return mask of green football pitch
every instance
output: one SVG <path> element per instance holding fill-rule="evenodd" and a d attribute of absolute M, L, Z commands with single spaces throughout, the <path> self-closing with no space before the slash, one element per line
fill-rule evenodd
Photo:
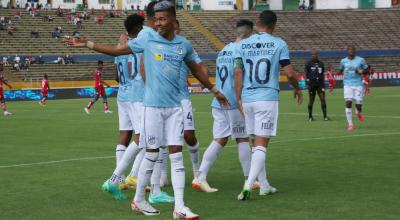
<path fill-rule="evenodd" d="M 260 197 L 255 190 L 250 201 L 237 201 L 236 197 L 242 188 L 243 180 L 235 143 L 231 141 L 221 153 L 208 178 L 210 185 L 219 189 L 217 193 L 209 194 L 197 192 L 191 188 L 192 173 L 187 150 L 185 148 L 186 179 L 185 200 L 187 205 L 203 219 L 380 219 L 400 219 L 400 112 L 400 87 L 372 88 L 372 95 L 366 97 L 364 103 L 365 123 L 355 122 L 355 130 L 348 133 L 344 116 L 343 90 L 335 90 L 335 95 L 327 95 L 328 113 L 332 120 L 327 122 L 322 120 L 319 101 L 314 105 L 315 122 L 308 123 L 306 113 L 308 97 L 300 107 L 294 102 L 292 92 L 281 92 L 278 136 L 273 139 L 267 152 L 267 167 L 269 180 L 279 191 L 276 195 Z M 115 147 L 118 137 L 118 119 L 115 99 L 110 99 L 112 114 L 103 114 L 101 102 L 95 104 L 91 115 L 86 115 L 83 110 L 89 99 L 48 101 L 46 108 L 40 107 L 37 102 L 8 102 L 8 110 L 14 114 L 9 117 L 0 116 L 0 219 L 146 219 L 130 210 L 130 202 L 134 191 L 124 191 L 129 197 L 128 201 L 116 201 L 101 191 L 101 185 L 111 174 L 115 166 Z M 192 99 L 195 110 L 196 132 L 201 144 L 202 154 L 212 138 L 212 120 L 209 95 L 193 95 Z M 162 215 L 150 219 L 172 219 L 172 204 L 157 205 Z M 172 186 L 163 189 L 172 195 Z"/>

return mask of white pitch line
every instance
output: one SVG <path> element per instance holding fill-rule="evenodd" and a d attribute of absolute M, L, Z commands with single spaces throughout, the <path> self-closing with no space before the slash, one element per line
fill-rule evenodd
<path fill-rule="evenodd" d="M 304 141 L 319 140 L 332 139 L 347 138 L 360 137 L 375 136 L 396 135 L 400 135 L 400 132 L 393 132 L 389 133 L 376 133 L 364 134 L 346 135 L 340 136 L 322 137 L 310 138 L 290 139 L 288 140 L 274 141 L 273 140 L 269 143 L 273 144 L 280 143 L 293 142 Z M 115 156 L 104 156 L 100 157 L 94 157 L 76 158 L 61 160 L 52 161 L 48 161 L 32 163 L 18 164 L 10 165 L 6 165 L 0 166 L 0 169 L 5 168 L 21 167 L 26 166 L 44 165 L 75 161 L 93 160 L 115 158 Z M 228 145 L 224 147 L 227 148 L 232 148 L 237 146 L 235 145 Z"/>
<path fill-rule="evenodd" d="M 100 157 L 90 157 L 78 158 L 66 159 L 62 160 L 48 161 L 32 163 L 17 164 L 11 165 L 6 165 L 0 166 L 0 169 L 5 168 L 21 167 L 26 166 L 43 165 L 59 163 L 75 161 L 79 161 L 90 160 L 104 159 L 115 158 L 115 156 L 102 156 Z"/>
<path fill-rule="evenodd" d="M 390 115 L 386 116 L 380 115 L 364 115 L 364 117 L 369 118 L 378 118 L 395 119 L 400 119 L 400 116 L 396 116 Z M 308 114 L 306 113 L 293 113 L 287 112 L 285 113 L 278 113 L 281 115 L 295 115 L 304 116 L 308 116 Z M 327 115 L 330 116 L 341 117 L 341 116 L 345 117 L 345 114 L 331 114 Z M 198 111 L 194 111 L 195 113 L 204 114 L 210 114 L 211 116 L 211 111 L 209 112 Z M 318 114 L 314 114 L 312 115 L 318 116 L 322 116 L 322 114 L 320 114 L 316 113 Z"/>

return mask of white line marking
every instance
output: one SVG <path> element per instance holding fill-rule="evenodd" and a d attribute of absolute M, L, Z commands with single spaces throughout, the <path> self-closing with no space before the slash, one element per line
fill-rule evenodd
<path fill-rule="evenodd" d="M 115 158 L 115 156 L 102 156 L 100 157 L 90 157 L 78 158 L 66 159 L 62 160 L 48 161 L 32 163 L 17 164 L 11 165 L 6 165 L 0 166 L 0 169 L 5 168 L 20 167 L 27 166 L 42 165 L 59 163 L 75 161 L 79 161 L 90 160 L 104 159 Z"/>
<path fill-rule="evenodd" d="M 378 115 L 364 115 L 364 117 L 369 118 L 378 118 L 395 119 L 400 119 L 400 116 L 386 115 L 388 116 Z M 308 116 L 308 114 L 306 113 L 293 113 L 287 112 L 285 113 L 278 113 L 281 115 L 295 115 L 304 116 Z M 341 116 L 345 117 L 345 114 L 331 114 L 327 115 L 330 116 L 341 117 Z M 205 114 L 210 114 L 211 116 L 211 111 L 209 112 L 197 111 L 194 113 Z M 318 114 L 314 114 L 312 115 L 318 116 L 322 116 L 322 114 L 320 114 L 316 113 Z"/>
<path fill-rule="evenodd" d="M 400 135 L 400 132 L 392 132 L 388 133 L 374 133 L 366 134 L 344 135 L 340 136 L 322 137 L 310 138 L 290 139 L 288 140 L 274 141 L 273 140 L 269 143 L 274 144 L 280 143 L 295 142 L 301 141 L 322 140 L 330 139 L 349 138 L 360 137 L 377 136 L 396 135 Z M 52 161 L 48 161 L 32 163 L 18 164 L 10 165 L 6 165 L 0 166 L 0 169 L 5 168 L 21 167 L 26 166 L 44 165 L 60 163 L 66 162 L 77 161 L 91 160 L 115 158 L 115 156 L 104 156 L 100 157 L 92 157 L 76 158 L 61 160 Z M 228 145 L 224 147 L 227 148 L 232 148 L 237 146 L 235 145 Z"/>

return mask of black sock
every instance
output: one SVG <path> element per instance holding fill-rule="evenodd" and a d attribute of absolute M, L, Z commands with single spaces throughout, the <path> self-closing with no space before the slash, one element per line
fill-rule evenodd
<path fill-rule="evenodd" d="M 322 104 L 321 106 L 324 117 L 325 119 L 327 116 L 327 108 L 326 104 Z"/>
<path fill-rule="evenodd" d="M 308 105 L 308 108 L 309 118 L 312 118 L 312 113 L 313 105 Z"/>

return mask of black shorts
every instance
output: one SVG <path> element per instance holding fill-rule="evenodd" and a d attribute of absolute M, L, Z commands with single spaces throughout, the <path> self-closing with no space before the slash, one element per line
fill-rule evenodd
<path fill-rule="evenodd" d="M 322 82 L 310 82 L 308 87 L 309 93 L 310 95 L 315 96 L 317 92 L 319 93 L 323 92 L 321 93 L 325 92 L 325 84 Z"/>

